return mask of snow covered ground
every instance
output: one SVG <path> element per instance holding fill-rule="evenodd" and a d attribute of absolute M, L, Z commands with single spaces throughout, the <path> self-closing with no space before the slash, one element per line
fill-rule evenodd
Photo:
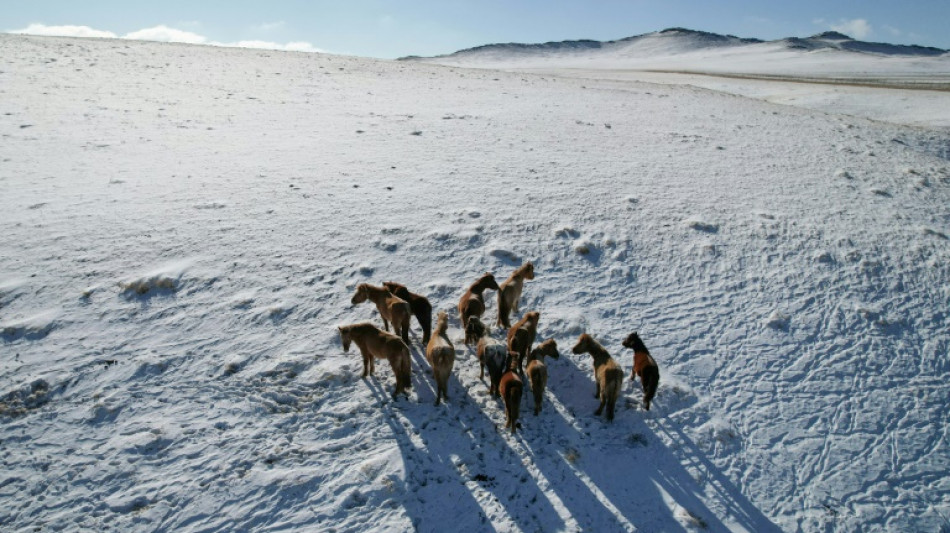
<path fill-rule="evenodd" d="M 583 79 L 321 55 L 136 42 L 0 35 L 0 529 L 7 531 L 228 531 L 245 530 L 424 531 L 945 531 L 950 529 L 950 358 L 950 137 L 945 130 L 906 126 L 787 106 L 697 88 L 605 79 Z M 550 382 L 540 417 L 524 398 L 521 432 L 503 433 L 503 407 L 488 395 L 452 310 L 465 287 L 487 270 L 502 279 L 527 259 L 536 265 L 536 279 L 526 283 L 521 309 L 541 311 L 539 339 L 556 338 L 562 358 L 548 361 Z M 438 407 L 414 322 L 412 397 L 392 402 L 393 375 L 385 361 L 364 381 L 358 353 L 343 354 L 335 326 L 379 318 L 371 305 L 350 306 L 355 284 L 392 279 L 428 296 L 436 309 L 448 310 L 458 357 L 447 404 Z M 569 353 L 580 332 L 592 333 L 629 372 L 633 355 L 619 343 L 637 329 L 661 367 L 661 384 L 651 412 L 641 408 L 639 382 L 626 382 L 614 423 L 595 417 L 590 358 Z"/>

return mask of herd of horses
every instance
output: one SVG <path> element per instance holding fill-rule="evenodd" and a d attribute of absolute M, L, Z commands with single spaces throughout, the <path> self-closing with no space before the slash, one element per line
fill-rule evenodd
<path fill-rule="evenodd" d="M 514 324 L 509 323 L 511 312 L 517 313 L 525 280 L 534 280 L 534 265 L 528 262 L 518 268 L 500 285 L 491 273 L 486 273 L 468 287 L 459 301 L 458 308 L 466 345 L 475 345 L 482 381 L 488 368 L 490 395 L 503 398 L 506 415 L 505 427 L 515 432 L 518 422 L 525 378 L 529 383 L 534 401 L 534 414 L 539 415 L 547 382 L 545 357 L 560 358 L 555 339 L 547 339 L 535 345 L 540 312 L 528 311 Z M 423 332 L 422 341 L 436 386 L 436 406 L 447 397 L 448 380 L 455 365 L 455 349 L 447 334 L 448 316 L 445 311 L 438 311 L 435 331 L 431 329 L 432 306 L 426 297 L 409 291 L 405 285 L 385 281 L 382 286 L 359 284 L 351 301 L 353 306 L 369 300 L 374 303 L 383 321 L 385 331 L 367 322 L 338 327 L 344 352 L 348 352 L 351 343 L 357 344 L 363 358 L 363 377 L 374 374 L 375 358 L 388 360 L 397 380 L 391 397 L 396 400 L 399 394 L 407 395 L 411 384 L 410 346 L 409 333 L 411 316 L 415 316 Z M 612 421 L 624 376 L 622 368 L 594 338 L 584 332 L 572 349 L 573 354 L 589 354 L 593 359 L 595 395 L 601 402 L 594 415 L 600 416 L 605 408 L 607 421 Z M 659 382 L 659 368 L 638 334 L 634 331 L 621 344 L 635 352 L 630 380 L 640 377 L 645 410 L 649 410 Z M 484 290 L 496 290 L 498 307 L 496 326 L 508 332 L 504 341 L 492 337 L 491 328 L 480 319 L 486 310 Z M 391 323 L 394 333 L 388 333 Z"/>

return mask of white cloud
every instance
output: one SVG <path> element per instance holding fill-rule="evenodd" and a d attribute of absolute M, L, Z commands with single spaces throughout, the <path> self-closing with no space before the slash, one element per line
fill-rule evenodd
<path fill-rule="evenodd" d="M 851 20 L 843 19 L 836 24 L 831 24 L 830 28 L 835 31 L 846 34 L 857 39 L 864 39 L 871 35 L 873 32 L 871 25 L 864 19 L 859 18 Z"/>
<path fill-rule="evenodd" d="M 234 42 L 224 42 L 210 41 L 204 36 L 196 33 L 173 28 L 164 25 L 161 25 L 124 34 L 121 38 L 125 39 L 194 44 L 203 44 L 215 46 L 249 48 L 304 52 L 325 52 L 324 50 L 314 47 L 310 42 L 298 41 L 283 43 L 259 40 L 249 40 Z M 120 37 L 112 32 L 94 29 L 87 26 L 50 26 L 36 23 L 23 29 L 10 31 L 10 33 L 26 34 L 48 36 L 84 37 L 117 38 Z M 284 22 L 269 24 L 276 28 Z"/>
<path fill-rule="evenodd" d="M 322 52 L 324 51 L 314 47 L 311 43 L 305 42 L 290 42 L 283 44 L 268 41 L 254 40 L 247 40 L 229 43 L 211 42 L 210 44 L 219 46 L 230 47 L 265 49 L 287 51 L 310 52 Z"/>
<path fill-rule="evenodd" d="M 50 26 L 38 23 L 34 23 L 23 29 L 15 30 L 11 30 L 10 33 L 46 36 L 85 37 L 100 38 L 116 38 L 117 35 L 108 31 L 99 30 L 86 26 L 68 25 Z"/>
<path fill-rule="evenodd" d="M 167 42 L 173 42 L 193 44 L 203 44 L 208 41 L 205 37 L 195 33 L 168 27 L 163 25 L 153 27 L 140 30 L 126 34 L 123 38 L 128 39 Z"/>
<path fill-rule="evenodd" d="M 899 29 L 889 25 L 884 25 L 883 27 L 887 32 L 893 36 L 898 37 L 902 35 L 904 33 Z"/>

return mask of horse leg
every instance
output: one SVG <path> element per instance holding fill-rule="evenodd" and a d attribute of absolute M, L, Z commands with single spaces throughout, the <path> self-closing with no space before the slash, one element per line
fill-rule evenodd
<path fill-rule="evenodd" d="M 594 396 L 595 398 L 599 398 L 600 396 L 600 385 L 599 381 L 595 381 L 595 392 Z"/>
<path fill-rule="evenodd" d="M 508 321 L 509 312 L 508 307 L 506 304 L 504 296 L 502 293 L 499 293 L 498 300 L 498 316 L 496 322 L 496 326 L 506 328 L 510 328 L 509 319 Z"/>
<path fill-rule="evenodd" d="M 362 353 L 363 361 L 363 372 L 361 377 L 364 378 L 367 376 L 370 364 L 371 364 L 371 358 L 364 352 Z"/>
<path fill-rule="evenodd" d="M 385 318 L 383 318 L 384 326 L 384 330 L 388 332 L 390 330 L 389 321 Z"/>
<path fill-rule="evenodd" d="M 595 412 L 595 416 L 599 416 L 602 412 L 606 403 L 606 395 L 602 395 L 600 399 L 600 404 L 598 408 Z"/>

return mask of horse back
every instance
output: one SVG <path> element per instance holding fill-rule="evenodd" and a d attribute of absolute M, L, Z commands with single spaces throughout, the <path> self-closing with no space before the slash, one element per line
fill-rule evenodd
<path fill-rule="evenodd" d="M 639 351 L 634 354 L 634 372 L 643 379 L 643 373 L 648 368 L 656 368 L 657 366 L 655 361 L 648 352 Z"/>

